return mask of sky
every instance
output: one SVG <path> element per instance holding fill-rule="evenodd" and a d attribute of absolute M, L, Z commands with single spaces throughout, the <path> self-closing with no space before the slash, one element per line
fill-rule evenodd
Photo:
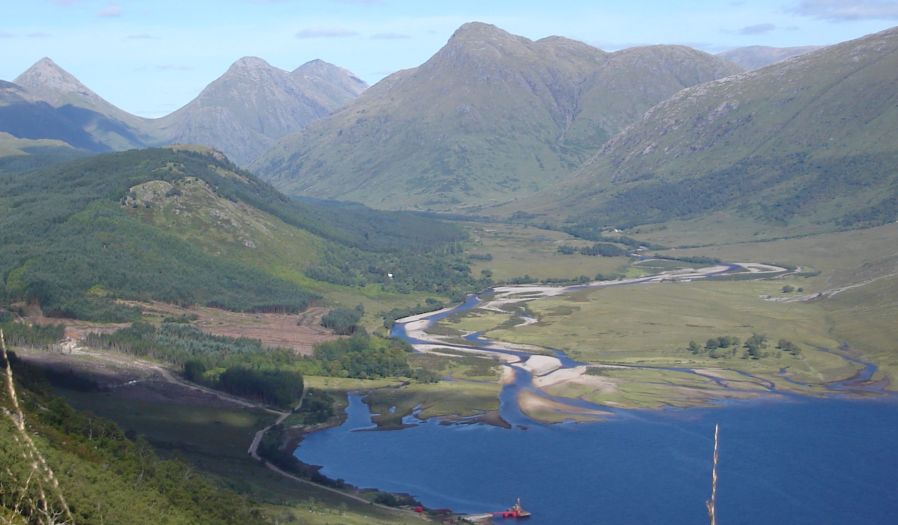
<path fill-rule="evenodd" d="M 348 69 L 371 85 L 394 71 L 420 65 L 441 48 L 459 25 L 471 21 L 487 22 L 532 39 L 559 34 L 609 51 L 644 44 L 685 44 L 711 53 L 748 45 L 790 46 L 834 44 L 898 25 L 898 0 L 627 0 L 93 0 L 0 0 L 0 79 L 11 81 L 40 58 L 48 56 L 104 98 L 125 110 L 146 117 L 160 117 L 187 103 L 242 56 L 256 56 L 289 71 L 310 60 L 321 59 Z"/>

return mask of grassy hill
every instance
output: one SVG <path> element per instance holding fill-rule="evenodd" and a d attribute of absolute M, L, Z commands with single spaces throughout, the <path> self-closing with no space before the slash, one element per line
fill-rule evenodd
<path fill-rule="evenodd" d="M 125 433 L 113 423 L 75 410 L 50 393 L 49 385 L 38 370 L 19 363 L 11 358 L 17 380 L 14 389 L 8 389 L 6 373 L 0 403 L 11 414 L 18 414 L 17 403 L 25 419 L 21 429 L 5 415 L 0 422 L 0 461 L 5 467 L 0 474 L 0 521 L 13 524 L 38 523 L 70 523 L 171 524 L 268 523 L 259 506 L 233 491 L 215 485 L 182 462 L 160 460 L 146 441 Z M 21 461 L 23 455 L 31 461 Z"/>
<path fill-rule="evenodd" d="M 361 206 L 294 202 L 235 166 L 219 153 L 195 148 L 179 147 L 102 155 L 24 173 L 0 175 L 0 292 L 7 302 L 39 302 L 47 314 L 108 321 L 133 319 L 135 312 L 116 303 L 116 299 L 159 300 L 172 303 L 209 305 L 242 311 L 300 310 L 317 300 L 322 287 L 373 286 L 392 292 L 424 291 L 447 295 L 473 286 L 466 264 L 454 254 L 465 234 L 458 228 L 429 219 L 398 213 L 373 212 Z"/>
<path fill-rule="evenodd" d="M 804 232 L 882 224 L 898 218 L 898 148 L 895 139 L 898 128 L 898 29 L 893 29 L 814 52 L 774 66 L 689 88 L 651 109 L 641 120 L 615 137 L 579 172 L 572 186 L 563 190 L 557 212 L 577 216 L 573 220 L 588 225 L 633 225 L 710 216 L 724 212 L 737 219 Z"/>
<path fill-rule="evenodd" d="M 76 149 L 62 141 L 51 139 L 25 139 L 17 138 L 8 133 L 0 132 L 0 173 L 15 173 L 27 171 L 41 167 L 90 155 L 87 151 Z"/>
<path fill-rule="evenodd" d="M 348 107 L 283 140 L 253 165 L 253 169 L 288 194 L 354 200 L 381 209 L 456 209 L 503 203 L 550 187 L 589 157 L 602 143 L 653 105 L 683 88 L 737 72 L 738 67 L 710 55 L 681 46 L 650 46 L 610 53 L 558 36 L 532 41 L 483 23 L 468 23 L 459 28 L 444 47 L 422 66 L 393 74 L 365 92 Z"/>

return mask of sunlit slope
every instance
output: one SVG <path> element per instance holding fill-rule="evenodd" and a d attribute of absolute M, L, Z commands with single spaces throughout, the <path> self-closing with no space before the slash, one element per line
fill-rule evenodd
<path fill-rule="evenodd" d="M 501 203 L 540 191 L 572 171 L 614 133 L 640 116 L 645 110 L 683 88 L 737 72 L 738 68 L 722 59 L 681 46 L 653 46 L 608 53 L 574 40 L 551 36 L 535 42 L 483 23 L 468 23 L 459 28 L 444 47 L 420 67 L 393 73 L 343 110 L 283 140 L 255 163 L 253 169 L 286 193 L 360 201 L 373 207 L 392 209 L 452 209 Z"/>
<path fill-rule="evenodd" d="M 467 267 L 445 252 L 465 235 L 457 228 L 428 219 L 346 206 L 294 202 L 235 166 L 219 153 L 195 148 L 134 151 L 95 157 L 27 173 L 0 177 L 0 239 L 0 272 L 5 300 L 39 302 L 50 314 L 110 320 L 129 318 L 132 313 L 115 303 L 115 299 L 151 299 L 184 304 L 203 304 L 238 310 L 295 310 L 304 308 L 319 295 L 310 291 L 312 280 L 347 286 L 374 284 L 396 291 L 446 291 L 468 281 Z"/>
<path fill-rule="evenodd" d="M 898 214 L 898 140 L 898 29 L 893 29 L 837 45 L 750 73 L 741 74 L 687 89 L 651 109 L 641 120 L 612 139 L 579 173 L 575 184 L 564 190 L 556 207 L 583 224 L 632 225 L 703 216 L 722 210 L 772 225 L 803 224 L 812 229 L 874 225 L 894 220 Z"/>

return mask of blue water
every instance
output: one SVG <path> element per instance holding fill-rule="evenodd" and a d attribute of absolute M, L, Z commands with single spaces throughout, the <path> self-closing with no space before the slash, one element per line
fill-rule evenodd
<path fill-rule="evenodd" d="M 498 511 L 510 505 L 518 495 L 534 515 L 529 524 L 706 524 L 704 505 L 709 493 L 714 424 L 720 422 L 720 449 L 718 519 L 721 524 L 898 524 L 898 405 L 894 398 L 869 401 L 818 399 L 741 402 L 723 407 L 662 412 L 625 410 L 609 422 L 589 424 L 536 425 L 511 430 L 483 425 L 442 425 L 432 421 L 399 431 L 353 431 L 371 425 L 368 409 L 358 396 L 350 396 L 349 417 L 342 426 L 308 436 L 295 454 L 304 462 L 324 466 L 322 474 L 360 486 L 413 494 L 429 507 L 468 512 Z"/>
<path fill-rule="evenodd" d="M 500 414 L 512 426 L 511 430 L 484 425 L 444 425 L 432 420 L 398 431 L 373 431 L 368 407 L 357 395 L 351 395 L 344 425 L 307 436 L 295 453 L 304 463 L 323 465 L 322 474 L 359 486 L 412 494 L 429 507 L 472 513 L 500 511 L 520 498 L 533 515 L 528 524 L 707 524 L 704 502 L 709 496 L 714 423 L 721 424 L 720 475 L 717 515 L 720 524 L 898 524 L 898 397 L 883 395 L 884 383 L 871 381 L 877 367 L 840 351 L 839 355 L 860 367 L 854 377 L 830 385 L 832 397 L 822 399 L 783 394 L 770 385 L 771 397 L 765 400 L 731 402 L 715 408 L 657 411 L 609 409 L 615 415 L 604 423 L 544 425 L 531 421 L 516 405 L 517 394 L 521 388 L 554 400 L 533 387 L 531 374 L 519 369 L 513 382 L 500 393 Z M 480 299 L 473 295 L 452 310 L 430 316 L 433 321 L 474 308 Z M 412 344 L 429 342 L 409 337 L 402 322 L 396 324 L 390 334 Z M 494 343 L 476 333 L 465 338 L 472 347 L 484 349 Z M 559 351 L 554 352 L 566 368 L 577 363 Z M 872 400 L 849 400 L 845 395 L 881 396 Z M 526 359 L 526 353 L 505 349 L 498 352 Z M 554 399 L 578 406 L 587 402 Z"/>

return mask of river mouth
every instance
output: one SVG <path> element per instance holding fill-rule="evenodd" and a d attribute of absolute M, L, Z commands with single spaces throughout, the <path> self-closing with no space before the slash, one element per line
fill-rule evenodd
<path fill-rule="evenodd" d="M 730 279 L 749 280 L 783 276 L 789 273 L 788 269 L 764 264 L 739 263 L 665 272 L 642 277 L 569 286 L 519 285 L 498 287 L 468 296 L 464 302 L 454 307 L 397 320 L 391 330 L 391 336 L 404 340 L 418 352 L 439 354 L 448 351 L 495 358 L 505 364 L 500 397 L 500 417 L 509 424 L 528 425 L 536 422 L 601 421 L 619 412 L 617 404 L 601 404 L 576 397 L 555 395 L 546 388 L 569 382 L 603 384 L 598 377 L 586 377 L 591 373 L 598 376 L 600 368 L 693 376 L 714 385 L 691 401 L 670 406 L 707 406 L 756 397 L 788 398 L 815 395 L 819 397 L 863 397 L 886 395 L 887 380 L 872 380 L 878 369 L 874 364 L 851 354 L 847 348 L 836 350 L 819 349 L 857 367 L 856 373 L 847 378 L 815 385 L 806 384 L 789 377 L 787 368 L 780 368 L 777 376 L 788 388 L 776 384 L 771 380 L 740 369 L 710 369 L 706 367 L 586 363 L 576 361 L 558 349 L 490 340 L 479 332 L 467 333 L 461 339 L 432 334 L 429 330 L 442 320 L 474 310 L 505 312 L 507 308 L 520 309 L 530 301 L 546 297 L 557 297 L 585 290 L 669 282 L 689 282 L 708 279 Z M 518 313 L 522 325 L 534 324 L 536 320 Z"/>
<path fill-rule="evenodd" d="M 763 394 L 750 399 L 716 400 L 713 407 L 669 408 L 660 411 L 619 408 L 549 395 L 536 384 L 544 377 L 586 366 L 557 351 L 542 352 L 541 363 L 554 358 L 558 367 L 549 372 L 530 362 L 534 354 L 493 341 L 477 333 L 467 334 L 463 343 L 448 343 L 427 333 L 427 328 L 440 319 L 480 306 L 482 299 L 472 294 L 462 305 L 397 321 L 391 333 L 424 352 L 437 352 L 442 348 L 490 356 L 503 361 L 506 371 L 500 396 L 500 414 L 508 428 L 484 424 L 451 424 L 407 418 L 408 427 L 392 432 L 371 432 L 371 413 L 361 394 L 351 394 L 344 425 L 306 436 L 294 455 L 307 464 L 323 465 L 322 474 L 358 486 L 411 494 L 428 506 L 475 514 L 503 510 L 520 497 L 525 508 L 534 513 L 529 523 L 648 523 L 691 524 L 706 521 L 704 504 L 710 489 L 710 468 L 714 424 L 722 426 L 718 519 L 728 523 L 887 523 L 898 511 L 898 500 L 890 486 L 898 460 L 898 404 L 894 396 L 883 395 L 885 385 L 871 381 L 877 367 L 847 354 L 841 356 L 857 365 L 857 375 L 832 384 L 823 398 L 778 391 L 771 382 Z M 524 407 L 534 396 L 562 417 L 569 412 L 576 423 L 547 424 Z M 491 301 L 499 294 L 520 293 L 522 288 L 489 291 Z M 703 374 L 707 371 L 670 368 L 678 374 Z M 734 271 L 729 265 L 714 275 Z M 878 399 L 853 399 L 867 395 Z"/>
<path fill-rule="evenodd" d="M 526 424 L 507 429 L 486 425 L 445 425 L 433 420 L 392 432 L 369 432 L 370 413 L 360 395 L 352 395 L 344 425 L 307 436 L 295 454 L 305 463 L 323 465 L 322 474 L 359 486 L 412 494 L 430 508 L 450 508 L 463 514 L 502 511 L 518 497 L 533 515 L 531 523 L 695 524 L 706 519 L 703 504 L 708 495 L 714 423 L 722 427 L 718 518 L 725 523 L 889 523 L 898 510 L 893 481 L 898 462 L 898 405 L 893 397 L 876 400 L 803 399 L 742 401 L 721 407 L 660 411 L 628 411 L 606 422 L 594 424 Z"/>

